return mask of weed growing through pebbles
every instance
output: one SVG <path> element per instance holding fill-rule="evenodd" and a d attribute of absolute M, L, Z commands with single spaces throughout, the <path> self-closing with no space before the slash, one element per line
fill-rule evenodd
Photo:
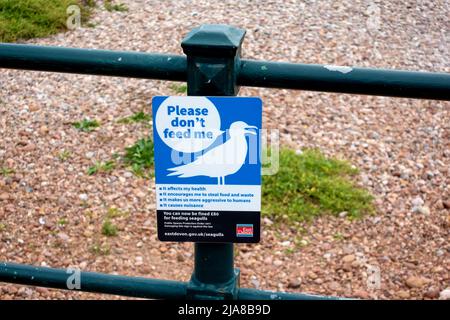
<path fill-rule="evenodd" d="M 11 168 L 7 167 L 0 167 L 0 176 L 5 176 L 5 177 L 15 173 L 15 170 Z"/>
<path fill-rule="evenodd" d="M 113 160 L 107 160 L 109 161 L 101 162 L 97 162 L 92 166 L 88 168 L 87 173 L 89 175 L 93 175 L 97 173 L 108 173 L 112 171 L 113 171 L 116 166 L 116 162 Z"/>
<path fill-rule="evenodd" d="M 344 235 L 342 233 L 336 232 L 337 233 L 333 234 L 333 238 L 337 241 L 341 241 L 344 240 Z"/>
<path fill-rule="evenodd" d="M 128 7 L 125 4 L 121 3 L 115 3 L 111 0 L 105 0 L 104 2 L 104 6 L 107 11 L 111 12 L 113 11 L 124 12 L 128 11 Z"/>
<path fill-rule="evenodd" d="M 109 207 L 107 211 L 107 217 L 110 219 L 125 217 L 129 215 L 130 214 L 126 211 L 123 211 L 118 208 L 114 207 Z"/>
<path fill-rule="evenodd" d="M 149 138 L 138 140 L 135 144 L 127 148 L 126 147 L 124 160 L 126 165 L 129 165 L 134 173 L 138 176 L 144 176 L 147 170 L 150 176 L 150 170 L 153 166 L 154 162 L 154 156 L 153 141 Z"/>
<path fill-rule="evenodd" d="M 67 160 L 71 157 L 71 152 L 67 150 L 65 150 L 61 151 L 58 155 L 58 159 L 63 162 Z"/>
<path fill-rule="evenodd" d="M 186 84 L 182 84 L 174 83 L 175 84 L 171 84 L 169 88 L 177 94 L 183 94 L 187 93 L 187 86 Z"/>
<path fill-rule="evenodd" d="M 128 117 L 124 117 L 124 118 L 118 120 L 118 123 L 127 124 L 139 122 L 150 122 L 152 117 L 151 116 L 150 114 L 147 114 L 142 111 L 140 111 Z"/>
<path fill-rule="evenodd" d="M 100 255 L 109 255 L 110 253 L 110 246 L 106 244 L 95 243 L 91 246 L 90 250 L 93 254 Z"/>
<path fill-rule="evenodd" d="M 68 221 L 66 220 L 68 219 L 62 218 L 57 221 L 58 226 L 62 226 L 61 227 L 66 225 Z"/>
<path fill-rule="evenodd" d="M 90 132 L 99 127 L 100 125 L 100 123 L 96 120 L 85 119 L 83 120 L 78 122 L 74 122 L 73 125 L 75 128 L 81 131 L 86 132 Z"/>
<path fill-rule="evenodd" d="M 108 218 L 104 220 L 101 231 L 103 235 L 110 237 L 117 236 L 118 231 L 117 226 L 112 223 L 110 219 L 108 219 Z"/>
<path fill-rule="evenodd" d="M 372 202 L 373 198 L 368 191 L 356 186 L 352 179 L 359 171 L 352 167 L 348 162 L 326 157 L 317 150 L 305 150 L 301 155 L 290 149 L 281 149 L 280 154 L 280 168 L 277 174 L 263 177 L 262 198 L 263 214 L 276 220 L 285 219 L 289 221 L 301 221 L 308 220 L 315 216 L 325 213 L 336 215 L 343 211 L 347 211 L 350 218 L 359 217 L 365 213 L 372 213 L 374 209 Z"/>

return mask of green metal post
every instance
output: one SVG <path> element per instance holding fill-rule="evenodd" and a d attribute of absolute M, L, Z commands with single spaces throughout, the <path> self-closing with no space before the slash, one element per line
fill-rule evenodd
<path fill-rule="evenodd" d="M 245 34 L 244 30 L 225 25 L 203 25 L 189 33 L 183 40 L 181 44 L 184 52 L 187 56 L 187 73 L 188 95 L 201 96 L 233 96 L 237 94 L 239 89 L 236 84 L 240 61 L 240 49 Z M 188 299 L 236 299 L 239 285 L 239 271 L 234 269 L 234 261 L 233 244 L 227 243 L 195 243 L 195 262 L 194 271 L 187 289 Z"/>

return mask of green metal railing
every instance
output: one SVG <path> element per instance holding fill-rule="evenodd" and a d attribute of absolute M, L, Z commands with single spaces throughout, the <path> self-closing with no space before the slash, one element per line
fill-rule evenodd
<path fill-rule="evenodd" d="M 68 48 L 13 44 L 0 44 L 0 68 L 30 70 L 155 79 L 188 82 L 188 95 L 215 96 L 232 96 L 237 94 L 240 86 L 250 86 L 389 96 L 426 99 L 450 100 L 450 73 L 430 73 L 298 64 L 247 60 L 240 58 L 241 45 L 245 34 L 244 30 L 224 25 L 203 25 L 189 33 L 181 43 L 185 56 Z M 194 270 L 190 282 L 184 282 L 112 275 L 80 271 L 80 290 L 84 291 L 156 299 L 271 299 L 337 299 L 330 297 L 302 294 L 264 291 L 239 287 L 239 270 L 234 268 L 233 243 L 196 243 Z M 0 262 L 0 281 L 28 285 L 67 289 L 68 270 Z"/>

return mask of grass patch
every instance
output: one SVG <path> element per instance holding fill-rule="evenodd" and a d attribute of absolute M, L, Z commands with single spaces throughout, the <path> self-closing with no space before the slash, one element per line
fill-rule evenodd
<path fill-rule="evenodd" d="M 332 158 L 328 158 L 316 150 L 307 150 L 300 154 L 288 149 L 281 149 L 280 154 L 280 168 L 277 174 L 263 177 L 262 198 L 263 214 L 277 220 L 286 215 L 289 221 L 304 221 L 324 213 L 336 215 L 343 211 L 347 211 L 349 217 L 354 218 L 359 217 L 365 213 L 370 213 L 374 211 L 372 202 L 373 198 L 367 190 L 355 186 L 352 179 L 358 172 L 348 162 Z"/>
<path fill-rule="evenodd" d="M 89 22 L 84 25 L 88 28 L 95 28 L 98 24 L 90 22 Z"/>
<path fill-rule="evenodd" d="M 63 218 L 62 218 L 58 220 L 57 223 L 59 226 L 64 226 L 68 223 L 67 219 Z"/>
<path fill-rule="evenodd" d="M 116 164 L 114 160 L 108 160 L 110 161 L 100 162 L 96 162 L 95 165 L 88 168 L 87 173 L 89 175 L 93 175 L 97 173 L 108 173 L 112 171 L 113 171 L 116 166 Z"/>
<path fill-rule="evenodd" d="M 153 166 L 154 162 L 154 156 L 153 141 L 149 138 L 138 140 L 135 144 L 127 148 L 126 147 L 124 160 L 126 165 L 130 166 L 132 170 L 136 175 L 140 176 L 144 176 L 147 171 L 150 175 L 150 170 Z"/>
<path fill-rule="evenodd" d="M 105 0 L 104 2 L 104 6 L 106 10 L 110 12 L 115 11 L 122 12 L 126 12 L 128 11 L 128 7 L 125 4 L 121 3 L 115 3 L 114 1 L 110 0 Z"/>
<path fill-rule="evenodd" d="M 117 226 L 112 223 L 110 219 L 106 219 L 103 223 L 101 231 L 103 235 L 110 237 L 115 236 L 117 236 L 118 231 Z"/>
<path fill-rule="evenodd" d="M 107 211 L 107 215 L 108 219 L 112 219 L 117 218 L 124 217 L 128 216 L 128 212 L 120 210 L 119 208 L 113 207 L 109 207 Z"/>
<path fill-rule="evenodd" d="M 142 111 L 140 111 L 128 117 L 123 118 L 118 120 L 118 123 L 127 124 L 141 122 L 150 122 L 152 118 L 150 114 L 147 114 Z"/>
<path fill-rule="evenodd" d="M 187 93 L 187 86 L 186 84 L 182 84 L 174 83 L 169 86 L 169 88 L 177 94 L 182 94 Z"/>
<path fill-rule="evenodd" d="M 8 176 L 15 173 L 15 170 L 11 168 L 7 167 L 0 167 L 0 176 Z"/>
<path fill-rule="evenodd" d="M 67 160 L 71 157 L 71 152 L 67 150 L 65 150 L 61 151 L 58 155 L 58 159 L 63 162 Z"/>
<path fill-rule="evenodd" d="M 295 249 L 293 248 L 288 248 L 284 250 L 284 254 L 287 255 L 291 255 L 295 253 Z"/>
<path fill-rule="evenodd" d="M 91 8 L 95 7 L 96 5 L 96 4 L 95 0 L 82 0 L 81 2 L 85 5 Z"/>
<path fill-rule="evenodd" d="M 0 42 L 14 42 L 20 39 L 29 39 L 39 37 L 44 37 L 62 31 L 67 30 L 66 22 L 69 16 L 66 11 L 68 6 L 73 5 L 78 5 L 81 10 L 81 17 L 82 23 L 87 20 L 91 12 L 91 8 L 94 2 L 90 0 L 13 0 L 0 0 Z"/>
<path fill-rule="evenodd" d="M 344 240 L 344 238 L 343 234 L 339 233 L 341 232 L 337 232 L 333 234 L 333 239 L 339 241 L 340 241 Z"/>
<path fill-rule="evenodd" d="M 74 122 L 73 125 L 75 128 L 81 131 L 86 132 L 90 132 L 99 127 L 100 125 L 100 123 L 96 120 L 85 119 L 83 120 L 78 122 Z"/>
<path fill-rule="evenodd" d="M 98 255 L 109 255 L 110 253 L 110 249 L 109 245 L 104 245 L 97 243 L 95 243 L 95 244 L 91 246 L 90 251 L 95 254 Z"/>

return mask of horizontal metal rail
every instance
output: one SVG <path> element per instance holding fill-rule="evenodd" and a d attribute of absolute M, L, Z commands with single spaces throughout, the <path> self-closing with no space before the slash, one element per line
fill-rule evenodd
<path fill-rule="evenodd" d="M 357 94 L 379 95 L 384 96 L 426 99 L 450 100 L 450 74 L 446 73 L 417 72 L 377 69 L 341 67 L 322 65 L 314 65 L 247 60 L 242 58 L 238 72 L 237 84 L 243 86 L 278 88 Z M 68 48 L 14 44 L 0 44 L 0 68 L 7 68 L 42 71 L 46 71 L 115 76 L 178 81 L 187 81 L 187 65 L 186 56 L 154 54 L 138 52 L 126 52 L 103 50 Z"/>
<path fill-rule="evenodd" d="M 0 68 L 7 68 L 28 70 L 71 73 L 112 76 L 179 81 L 186 81 L 187 77 L 186 72 L 186 57 L 177 55 L 154 54 L 138 52 L 127 52 L 104 50 L 69 48 L 61 47 L 26 45 L 18 44 L 0 44 Z"/>
<path fill-rule="evenodd" d="M 79 290 L 89 292 L 101 293 L 133 297 L 141 298 L 164 299 L 185 299 L 187 284 L 183 282 L 136 277 L 113 275 L 91 272 L 80 272 L 80 286 Z M 25 285 L 38 286 L 59 289 L 64 289 L 68 290 L 67 280 L 71 274 L 68 270 L 11 263 L 4 263 L 0 262 L 0 281 Z"/>
<path fill-rule="evenodd" d="M 80 288 L 74 291 L 79 291 L 108 294 L 139 298 L 158 299 L 186 299 L 188 282 L 153 279 L 140 277 L 114 275 L 92 272 L 80 272 Z M 72 273 L 65 269 L 60 269 L 12 263 L 6 263 L 0 262 L 0 282 L 6 282 L 24 285 L 44 287 L 69 290 L 67 282 Z M 238 300 L 334 300 L 339 298 L 334 297 L 304 294 L 277 292 L 243 288 L 240 288 L 238 292 Z"/>
<path fill-rule="evenodd" d="M 358 94 L 426 99 L 450 100 L 450 74 L 442 73 L 419 72 L 378 69 L 342 67 L 327 65 L 314 65 L 244 60 L 243 59 L 237 83 L 240 85 L 249 86 L 320 91 L 341 93 Z"/>

